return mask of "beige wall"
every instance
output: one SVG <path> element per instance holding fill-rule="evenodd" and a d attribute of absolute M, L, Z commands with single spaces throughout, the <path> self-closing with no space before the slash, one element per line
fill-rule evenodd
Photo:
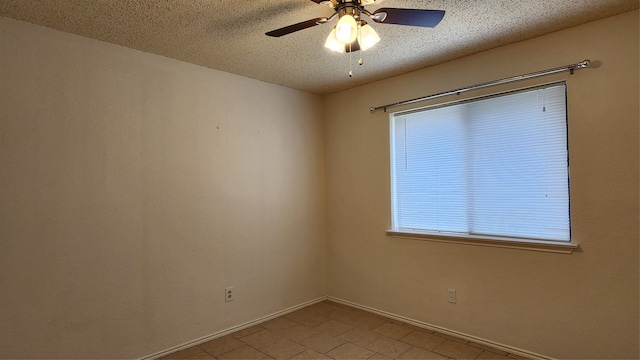
<path fill-rule="evenodd" d="M 329 96 L 326 103 L 326 126 L 328 273 L 329 295 L 463 333 L 547 356 L 563 358 L 639 358 L 639 283 L 638 178 L 639 96 L 638 15 L 636 11 L 545 36 L 507 46 Z M 389 182 L 389 133 L 388 113 L 368 113 L 368 108 L 492 80 L 578 62 L 590 58 L 599 67 L 550 77 L 539 81 L 567 79 L 568 93 L 572 228 L 574 241 L 580 244 L 581 251 L 568 255 L 391 238 L 384 235 L 390 225 Z M 457 289 L 457 305 L 447 303 L 447 288 Z"/>
<path fill-rule="evenodd" d="M 322 99 L 317 96 L 3 18 L 0 20 L 0 358 L 132 358 L 145 356 L 259 318 L 325 295 L 324 177 Z M 236 301 L 224 303 L 224 287 L 235 286 Z"/>

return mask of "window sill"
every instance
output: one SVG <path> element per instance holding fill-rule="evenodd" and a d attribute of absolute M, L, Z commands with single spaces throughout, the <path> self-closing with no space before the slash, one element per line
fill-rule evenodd
<path fill-rule="evenodd" d="M 476 236 L 464 237 L 452 234 L 431 233 L 423 232 L 412 232 L 391 230 L 387 230 L 386 234 L 391 237 L 438 242 L 462 244 L 467 245 L 484 246 L 504 248 L 546 252 L 566 254 L 570 254 L 579 249 L 578 244 L 543 241 L 517 239 L 494 237 L 484 237 Z"/>

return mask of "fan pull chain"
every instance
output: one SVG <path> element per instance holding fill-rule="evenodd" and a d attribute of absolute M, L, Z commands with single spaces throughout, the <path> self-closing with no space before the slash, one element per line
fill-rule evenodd
<path fill-rule="evenodd" d="M 363 65 L 362 52 L 363 52 L 362 47 L 362 40 L 361 33 L 362 23 L 359 23 L 357 32 L 358 30 L 357 36 L 359 44 L 359 59 L 358 63 L 359 65 Z"/>
<path fill-rule="evenodd" d="M 352 43 L 350 43 L 349 46 L 349 57 L 350 55 L 349 63 L 350 69 L 349 73 L 349 77 L 353 77 L 352 68 L 353 61 L 352 60 Z M 359 58 L 358 63 L 359 65 L 363 65 L 362 53 L 362 49 L 360 45 L 359 47 L 358 49 L 359 53 Z M 361 44 L 361 34 L 360 32 L 361 26 L 359 23 L 357 30 L 357 40 L 359 44 Z"/>
<path fill-rule="evenodd" d="M 352 51 L 351 44 L 349 44 L 349 77 L 351 78 L 353 77 L 352 68 Z"/>

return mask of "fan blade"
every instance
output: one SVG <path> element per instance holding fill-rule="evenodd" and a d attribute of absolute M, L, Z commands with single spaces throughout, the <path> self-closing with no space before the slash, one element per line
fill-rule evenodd
<path fill-rule="evenodd" d="M 265 33 L 266 35 L 274 37 L 279 37 L 301 30 L 318 25 L 322 24 L 328 21 L 328 18 L 322 17 L 324 18 L 318 18 L 309 20 L 291 25 Z"/>
<path fill-rule="evenodd" d="M 371 17 L 375 22 L 382 23 L 427 27 L 434 27 L 441 21 L 445 14 L 445 11 L 439 10 L 406 9 L 406 8 L 380 8 L 373 13 Z"/>

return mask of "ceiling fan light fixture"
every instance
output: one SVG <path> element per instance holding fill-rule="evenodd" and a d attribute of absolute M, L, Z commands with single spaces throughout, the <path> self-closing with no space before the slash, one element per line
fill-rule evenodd
<path fill-rule="evenodd" d="M 369 25 L 365 23 L 365 25 L 360 28 L 360 42 L 359 40 L 361 51 L 365 51 L 370 48 L 377 44 L 380 40 L 380 38 L 376 31 Z"/>
<path fill-rule="evenodd" d="M 341 42 L 340 42 L 336 36 L 336 30 L 334 27 L 330 33 L 325 42 L 324 46 L 332 51 L 338 52 L 340 53 L 344 53 L 345 49 L 345 45 Z"/>
<path fill-rule="evenodd" d="M 344 44 L 348 44 L 353 42 L 357 36 L 357 24 L 355 19 L 351 14 L 346 14 L 341 17 L 336 26 L 336 38 Z"/>

